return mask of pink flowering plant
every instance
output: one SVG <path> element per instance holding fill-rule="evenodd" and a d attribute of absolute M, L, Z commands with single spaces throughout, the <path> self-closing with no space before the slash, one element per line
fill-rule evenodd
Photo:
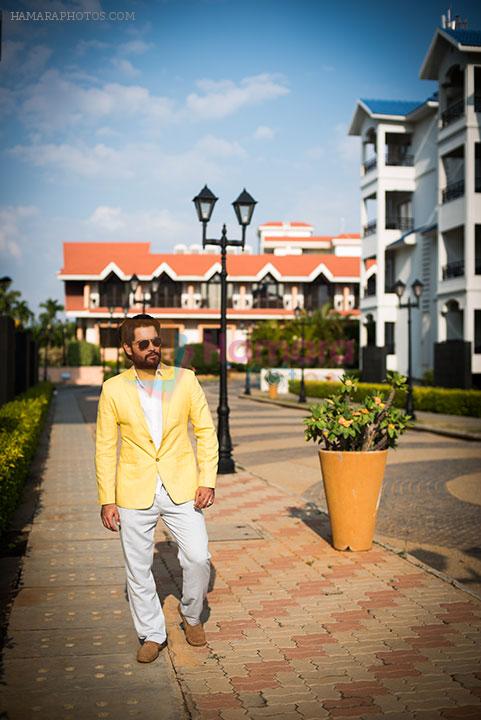
<path fill-rule="evenodd" d="M 355 403 L 354 399 L 357 388 L 357 382 L 355 378 L 345 374 L 341 379 L 341 390 L 321 403 L 310 406 L 310 416 L 305 419 L 305 441 L 312 440 L 320 445 L 322 450 L 341 451 L 377 451 L 395 447 L 400 436 L 408 429 L 410 417 L 402 410 L 393 406 L 396 390 L 406 390 L 406 378 L 398 373 L 390 372 L 385 380 L 391 388 L 387 396 L 380 392 L 375 392 L 365 398 L 362 403 Z"/>

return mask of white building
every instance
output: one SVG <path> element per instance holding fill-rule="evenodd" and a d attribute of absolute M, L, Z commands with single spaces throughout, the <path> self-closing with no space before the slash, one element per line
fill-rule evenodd
<path fill-rule="evenodd" d="M 470 341 L 472 349 L 471 368 L 478 382 L 481 369 L 481 31 L 460 30 L 454 22 L 437 29 L 420 71 L 420 78 L 438 82 L 438 91 L 423 102 L 376 100 L 358 100 L 349 133 L 361 137 L 361 223 L 362 227 L 361 306 L 362 321 L 361 346 L 369 344 L 388 347 L 387 367 L 405 373 L 407 369 L 407 311 L 399 308 L 393 285 L 400 278 L 406 285 L 405 301 L 415 278 L 425 284 L 419 310 L 413 310 L 413 377 L 420 378 L 433 367 L 433 343 L 456 339 Z"/>

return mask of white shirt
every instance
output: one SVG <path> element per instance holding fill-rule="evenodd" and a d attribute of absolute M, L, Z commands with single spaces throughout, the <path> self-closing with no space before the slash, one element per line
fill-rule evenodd
<path fill-rule="evenodd" d="M 135 371 L 137 388 L 141 405 L 143 410 L 147 425 L 157 450 L 160 447 L 162 440 L 162 380 L 160 367 L 158 367 L 154 378 L 152 394 L 150 395 L 145 384 L 153 381 L 144 381 L 140 379 Z"/>

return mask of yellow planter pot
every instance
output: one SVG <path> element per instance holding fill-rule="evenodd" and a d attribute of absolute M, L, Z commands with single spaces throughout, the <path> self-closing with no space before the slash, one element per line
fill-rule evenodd
<path fill-rule="evenodd" d="M 340 550 L 362 551 L 371 549 L 374 535 L 377 511 L 379 504 L 387 457 L 387 450 L 370 452 L 340 451 L 330 451 L 320 450 L 319 454 L 331 528 L 334 548 Z"/>
<path fill-rule="evenodd" d="M 278 385 L 270 384 L 268 388 L 268 395 L 270 399 L 276 399 L 278 395 L 278 391 L 277 386 Z"/>

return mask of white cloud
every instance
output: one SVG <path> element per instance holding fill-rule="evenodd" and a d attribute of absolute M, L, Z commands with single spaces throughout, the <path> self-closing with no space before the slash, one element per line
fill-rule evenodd
<path fill-rule="evenodd" d="M 251 105 L 259 104 L 263 102 L 287 95 L 289 90 L 285 83 L 269 73 L 245 78 L 238 84 L 230 80 L 216 81 L 208 79 L 199 80 L 196 85 L 204 94 L 192 93 L 186 98 L 186 109 L 190 117 L 201 119 L 214 119 L 223 118 L 233 114 L 242 108 Z"/>
<path fill-rule="evenodd" d="M 2 49 L 2 59 L 0 70 L 3 77 L 7 80 L 12 77 L 22 80 L 27 77 L 30 80 L 43 72 L 52 54 L 52 49 L 48 46 L 39 44 L 28 46 L 22 41 L 5 40 Z"/>
<path fill-rule="evenodd" d="M 140 211 L 131 213 L 123 211 L 120 207 L 98 206 L 86 221 L 87 232 L 94 235 L 97 240 L 103 237 L 110 240 L 114 234 L 116 241 L 147 241 L 161 243 L 165 246 L 166 242 L 172 244 L 185 238 L 188 231 L 186 226 L 175 217 L 168 210 L 152 211 Z"/>
<path fill-rule="evenodd" d="M 37 210 L 34 206 L 7 206 L 0 209 L 0 255 L 6 255 L 17 259 L 21 257 L 22 253 L 21 245 L 25 235 L 24 222 L 36 214 Z"/>
<path fill-rule="evenodd" d="M 98 144 L 94 146 L 87 146 L 83 145 L 75 146 L 66 144 L 42 144 L 27 146 L 14 146 L 9 153 L 36 166 L 56 169 L 69 175 L 73 174 L 83 177 L 117 177 L 121 179 L 127 179 L 132 177 L 133 173 L 123 161 L 122 153 L 103 144 Z"/>
<path fill-rule="evenodd" d="M 142 40 L 133 40 L 126 43 L 122 44 L 118 47 L 119 52 L 126 54 L 133 54 L 138 55 L 143 54 L 149 50 L 152 46 L 152 43 L 147 43 Z"/>
<path fill-rule="evenodd" d="M 29 125 L 46 133 L 68 129 L 68 126 L 95 122 L 102 118 L 110 117 L 120 121 L 132 116 L 142 119 L 153 120 L 157 123 L 171 119 L 173 115 L 173 103 L 169 98 L 152 95 L 147 88 L 139 85 L 128 85 L 117 83 L 109 83 L 99 88 L 95 87 L 86 88 L 72 82 L 57 70 L 49 70 L 42 75 L 39 81 L 28 88 L 21 106 L 21 118 Z"/>
<path fill-rule="evenodd" d="M 131 78 L 136 77 L 140 75 L 140 71 L 132 65 L 130 61 L 124 58 L 119 58 L 115 57 L 117 58 L 112 58 L 112 63 L 114 67 L 126 76 Z"/>
<path fill-rule="evenodd" d="M 8 151 L 12 155 L 51 172 L 88 178 L 111 178 L 119 181 L 135 179 L 141 183 L 147 182 L 179 183 L 183 185 L 207 176 L 218 179 L 231 160 L 246 157 L 245 151 L 239 143 L 230 141 L 211 135 L 206 135 L 198 140 L 192 148 L 178 153 L 168 152 L 155 143 L 133 143 L 123 146 L 120 150 L 102 143 L 91 145 L 80 143 L 17 145 Z"/>
<path fill-rule="evenodd" d="M 275 136 L 275 130 L 268 126 L 262 125 L 257 127 L 254 133 L 254 139 L 259 140 L 272 140 Z"/>

